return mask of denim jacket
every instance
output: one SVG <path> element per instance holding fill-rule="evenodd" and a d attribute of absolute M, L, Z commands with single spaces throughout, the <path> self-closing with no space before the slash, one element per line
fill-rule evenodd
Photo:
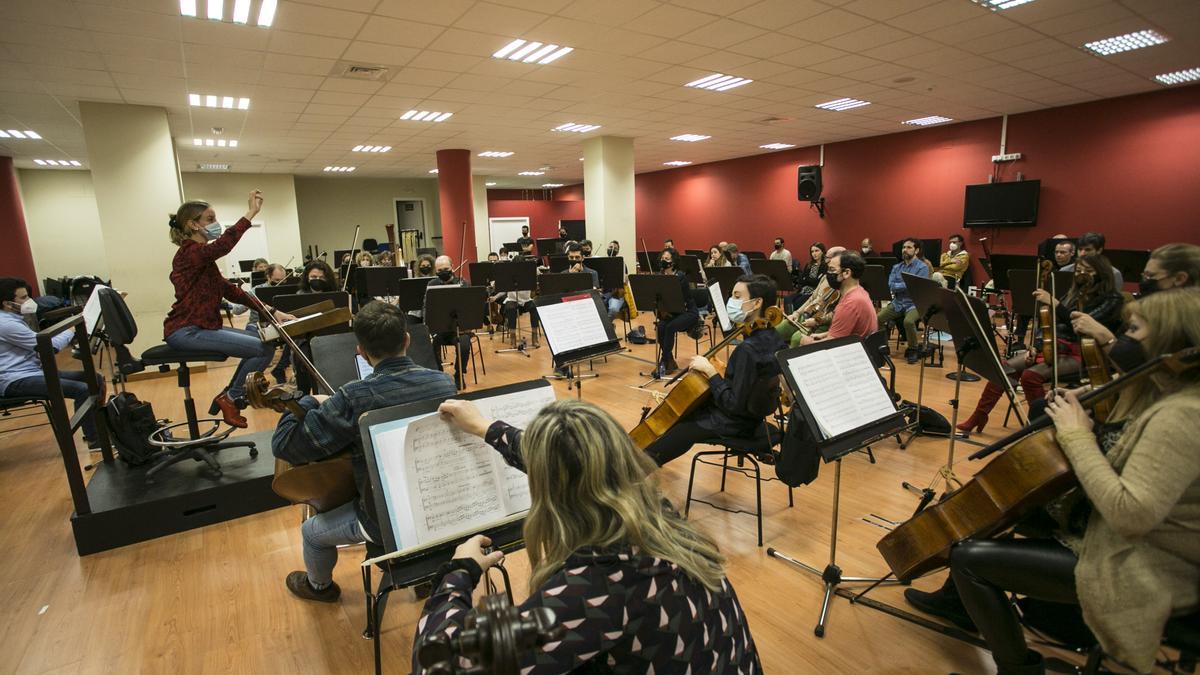
<path fill-rule="evenodd" d="M 892 297 L 891 305 L 896 311 L 904 313 L 915 308 L 915 304 L 909 294 L 906 283 L 903 279 L 902 272 L 926 278 L 930 277 L 930 269 L 921 259 L 914 257 L 911 261 L 898 263 L 891 269 L 888 282 Z"/>
<path fill-rule="evenodd" d="M 321 405 L 311 396 L 305 397 L 298 403 L 308 411 L 302 421 L 289 412 L 281 418 L 272 438 L 272 451 L 274 456 L 293 464 L 308 463 L 328 458 L 350 448 L 355 479 L 359 494 L 356 508 L 360 521 L 373 541 L 381 541 L 358 422 L 360 415 L 372 410 L 430 399 L 453 396 L 457 391 L 450 376 L 442 372 L 417 366 L 408 356 L 386 358 L 375 365 L 374 372 L 364 379 L 347 383 Z"/>

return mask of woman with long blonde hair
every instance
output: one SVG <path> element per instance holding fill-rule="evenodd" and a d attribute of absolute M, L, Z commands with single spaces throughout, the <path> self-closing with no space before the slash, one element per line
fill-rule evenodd
<path fill-rule="evenodd" d="M 574 400 L 557 401 L 543 409 L 524 432 L 499 421 L 489 423 L 469 401 L 449 400 L 439 408 L 443 417 L 466 432 L 485 438 L 512 466 L 528 474 L 531 504 L 524 526 L 525 543 L 531 564 L 530 595 L 520 609 L 550 606 L 567 634 L 559 641 L 521 658 L 522 673 L 538 675 L 571 671 L 589 664 L 633 672 L 668 671 L 761 673 L 761 665 L 742 609 L 723 569 L 724 560 L 713 541 L 679 516 L 662 498 L 653 476 L 658 466 L 636 447 L 613 418 L 594 405 Z M 504 558 L 502 552 L 483 553 L 489 539 L 477 535 L 458 547 L 426 604 L 415 644 L 430 634 L 461 629 L 471 605 L 471 595 L 484 571 Z M 414 655 L 414 672 L 421 672 Z"/>

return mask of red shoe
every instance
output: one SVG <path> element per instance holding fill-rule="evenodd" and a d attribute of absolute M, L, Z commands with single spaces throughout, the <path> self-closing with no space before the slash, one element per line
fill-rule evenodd
<path fill-rule="evenodd" d="M 967 433 L 972 431 L 979 432 L 983 431 L 988 420 L 988 414 L 977 411 L 966 420 L 955 426 L 960 431 Z"/>
<path fill-rule="evenodd" d="M 246 428 L 248 425 L 247 421 L 240 413 L 239 409 L 232 399 L 228 396 L 226 392 L 223 392 L 213 400 L 213 406 L 221 411 L 225 423 L 238 428 Z"/>

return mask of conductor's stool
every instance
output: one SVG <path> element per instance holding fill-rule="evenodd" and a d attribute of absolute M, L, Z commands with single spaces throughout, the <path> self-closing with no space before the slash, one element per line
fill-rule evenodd
<path fill-rule="evenodd" d="M 735 437 L 719 436 L 705 443 L 721 446 L 721 450 L 701 451 L 693 454 L 685 504 L 685 518 L 690 511 L 690 504 L 694 501 L 731 513 L 751 513 L 757 517 L 758 547 L 763 546 L 763 517 L 761 484 L 765 482 L 778 481 L 778 477 L 762 479 L 760 463 L 774 464 L 776 455 L 772 447 L 783 437 L 779 429 L 765 423 L 758 427 L 756 435 L 752 437 Z M 731 509 L 692 496 L 695 474 L 698 463 L 722 468 L 720 492 L 724 492 L 727 472 L 731 471 L 750 476 L 751 469 L 744 466 L 747 461 L 752 465 L 756 494 L 756 511 L 752 512 L 739 509 Z M 792 487 L 788 486 L 788 508 L 794 507 L 794 497 Z M 705 457 L 720 457 L 722 462 L 708 461 Z M 731 468 L 728 461 L 732 458 L 737 460 L 737 465 Z"/>

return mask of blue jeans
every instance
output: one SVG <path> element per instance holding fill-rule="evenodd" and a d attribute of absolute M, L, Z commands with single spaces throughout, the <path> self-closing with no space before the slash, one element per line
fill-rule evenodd
<path fill-rule="evenodd" d="M 172 333 L 165 341 L 173 350 L 186 351 L 213 352 L 242 358 L 229 384 L 227 392 L 230 398 L 237 398 L 243 395 L 246 376 L 252 372 L 260 372 L 269 364 L 274 351 L 274 345 L 262 342 L 257 335 L 253 335 L 246 331 L 228 327 L 215 330 L 204 329 L 193 326 L 185 326 Z"/>
<path fill-rule="evenodd" d="M 64 396 L 73 399 L 76 411 L 89 395 L 89 388 L 83 371 L 60 371 L 59 376 Z M 40 375 L 23 378 L 10 383 L 3 394 L 8 397 L 21 397 L 26 396 L 40 398 L 48 398 L 49 392 L 45 377 Z M 81 427 L 85 440 L 92 441 L 96 439 L 96 432 L 94 415 L 88 414 L 81 423 Z M 98 374 L 97 381 L 101 380 Z"/>
<path fill-rule="evenodd" d="M 305 521 L 300 528 L 303 542 L 303 555 L 309 582 L 315 587 L 322 588 L 329 585 L 332 580 L 332 572 L 336 564 L 338 555 L 337 545 L 362 543 L 366 538 L 359 525 L 354 501 L 327 512 L 319 514 Z"/>
<path fill-rule="evenodd" d="M 606 303 L 608 314 L 610 321 L 614 321 L 625 306 L 625 300 L 607 292 L 602 294 L 602 298 Z"/>

